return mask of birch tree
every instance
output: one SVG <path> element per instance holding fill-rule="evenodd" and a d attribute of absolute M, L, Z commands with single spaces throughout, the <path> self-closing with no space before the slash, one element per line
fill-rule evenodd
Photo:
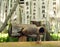
<path fill-rule="evenodd" d="M 0 29 L 0 32 L 2 32 L 5 28 L 7 24 L 8 19 L 9 20 L 16 9 L 18 4 L 19 4 L 19 0 L 16 0 L 14 6 L 11 10 L 11 11 L 7 16 L 4 23 L 2 25 Z"/>

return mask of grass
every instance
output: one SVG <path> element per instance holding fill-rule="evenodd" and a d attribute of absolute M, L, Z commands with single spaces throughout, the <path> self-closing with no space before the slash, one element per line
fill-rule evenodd
<path fill-rule="evenodd" d="M 53 40 L 56 41 L 59 39 L 60 41 L 60 32 L 59 34 L 55 33 L 54 34 L 50 34 Z"/>
<path fill-rule="evenodd" d="M 8 33 L 0 33 L 0 42 L 17 42 L 18 40 L 18 38 L 13 38 L 8 36 Z M 60 34 L 57 35 L 56 33 L 54 34 L 50 34 L 52 38 L 53 42 L 54 41 L 60 40 Z M 28 40 L 31 41 L 33 40 Z"/>
<path fill-rule="evenodd" d="M 0 42 L 17 42 L 18 40 L 18 38 L 13 38 L 8 36 L 8 33 L 4 34 L 6 33 L 0 33 Z"/>

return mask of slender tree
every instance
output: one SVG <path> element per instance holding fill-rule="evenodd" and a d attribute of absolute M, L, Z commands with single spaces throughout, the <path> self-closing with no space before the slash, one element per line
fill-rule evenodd
<path fill-rule="evenodd" d="M 11 10 L 11 11 L 7 16 L 4 23 L 2 25 L 0 29 L 0 32 L 2 32 L 5 28 L 7 24 L 8 19 L 9 20 L 16 9 L 18 4 L 19 4 L 19 0 L 16 0 L 14 6 Z"/>

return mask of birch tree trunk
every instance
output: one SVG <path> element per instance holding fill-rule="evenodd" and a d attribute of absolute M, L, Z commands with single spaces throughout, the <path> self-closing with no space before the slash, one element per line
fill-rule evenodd
<path fill-rule="evenodd" d="M 18 4 L 19 4 L 19 0 L 16 0 L 16 1 L 13 8 L 12 7 L 11 11 L 7 16 L 4 23 L 2 25 L 0 29 L 0 32 L 2 32 L 5 28 L 7 24 L 8 19 L 9 20 L 16 9 Z"/>

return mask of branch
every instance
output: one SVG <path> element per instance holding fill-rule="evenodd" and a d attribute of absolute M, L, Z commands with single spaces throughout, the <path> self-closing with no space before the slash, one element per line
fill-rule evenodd
<path fill-rule="evenodd" d="M 18 4 L 19 4 L 19 0 L 16 0 L 16 1 L 13 8 L 12 7 L 11 11 L 6 18 L 4 23 L 3 24 L 0 29 L 0 33 L 1 32 L 5 29 L 8 19 L 9 20 L 16 9 Z"/>

